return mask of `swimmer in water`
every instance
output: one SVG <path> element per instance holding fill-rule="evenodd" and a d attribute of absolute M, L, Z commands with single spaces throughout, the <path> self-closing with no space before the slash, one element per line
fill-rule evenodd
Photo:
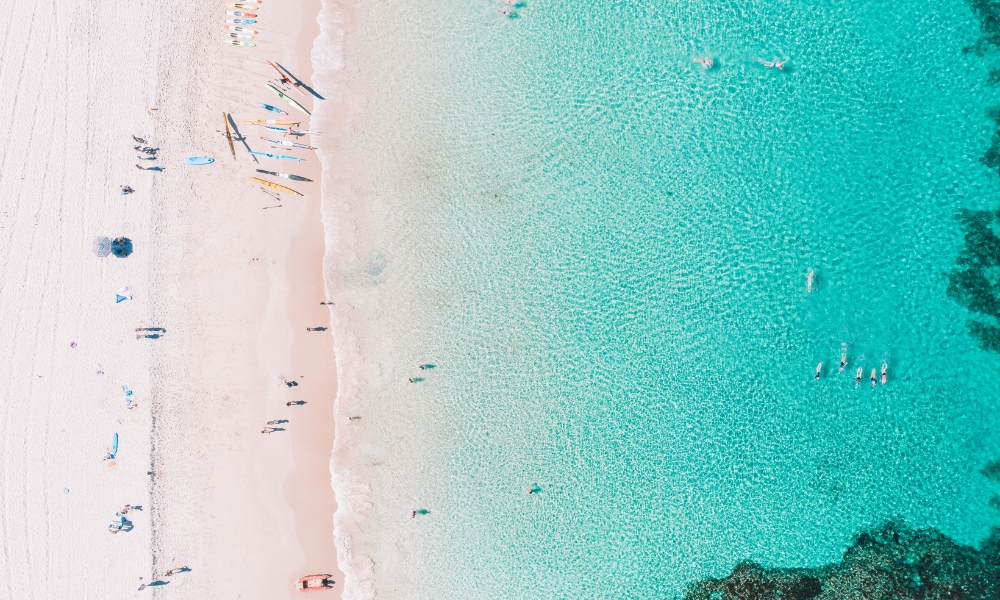
<path fill-rule="evenodd" d="M 870 379 L 871 383 L 871 387 L 873 390 L 876 386 L 877 381 L 876 378 L 876 369 L 873 368 L 871 371 L 871 375 Z"/>
<path fill-rule="evenodd" d="M 857 388 L 860 384 L 861 380 L 863 376 L 863 371 L 862 367 L 858 367 L 857 371 L 856 372 L 855 382 Z"/>
<path fill-rule="evenodd" d="M 511 10 L 506 8 L 502 8 L 504 9 L 497 10 L 498 13 L 506 17 L 511 18 L 513 17 L 513 14 Z"/>
<path fill-rule="evenodd" d="M 814 278 L 814 272 L 811 268 L 806 276 L 807 282 L 807 292 L 811 292 L 813 284 Z"/>
<path fill-rule="evenodd" d="M 772 61 L 766 61 L 760 58 L 757 58 L 757 62 L 768 68 L 774 68 L 778 70 L 783 70 L 784 65 L 787 63 L 787 60 L 780 61 L 776 58 Z"/>
<path fill-rule="evenodd" d="M 843 372 L 847 364 L 847 358 L 846 353 L 842 353 L 841 360 L 840 359 L 839 369 L 838 373 Z"/>
<path fill-rule="evenodd" d="M 823 366 L 823 362 L 821 362 L 817 365 L 815 373 L 814 380 L 818 381 L 821 377 L 822 368 Z"/>
<path fill-rule="evenodd" d="M 711 69 L 714 65 L 713 59 L 709 58 L 695 58 L 693 61 L 700 65 L 705 69 Z"/>
<path fill-rule="evenodd" d="M 881 381 L 882 385 L 886 384 L 887 377 L 886 373 L 887 369 L 887 365 L 884 361 L 883 364 L 881 368 Z"/>

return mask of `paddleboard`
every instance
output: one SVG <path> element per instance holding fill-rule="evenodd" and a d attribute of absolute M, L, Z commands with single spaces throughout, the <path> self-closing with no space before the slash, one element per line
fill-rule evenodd
<path fill-rule="evenodd" d="M 300 196 L 304 195 L 290 188 L 259 178 L 250 176 L 248 179 L 282 192 L 294 194 Z"/>
<path fill-rule="evenodd" d="M 282 99 L 294 107 L 308 115 L 311 115 L 311 113 L 295 100 L 285 94 L 276 87 L 269 83 L 266 83 L 267 87 L 273 91 Z"/>
<path fill-rule="evenodd" d="M 225 34 L 232 38 L 243 39 L 253 39 L 254 36 L 252 34 L 233 32 L 229 32 Z"/>
<path fill-rule="evenodd" d="M 286 120 L 251 120 L 245 119 L 242 121 L 249 123 L 257 125 L 273 124 L 278 125 L 297 125 L 300 123 L 298 122 Z"/>
<path fill-rule="evenodd" d="M 247 33 L 255 35 L 259 33 L 255 30 L 238 26 L 227 25 L 225 28 L 232 31 L 239 32 Z"/>
<path fill-rule="evenodd" d="M 290 156 L 284 155 L 278 155 L 253 151 L 249 153 L 253 155 L 263 156 L 274 159 L 290 160 L 301 161 L 305 161 L 305 159 L 297 157 Z"/>
<path fill-rule="evenodd" d="M 251 19 L 228 19 L 224 22 L 227 24 L 234 25 L 244 25 L 255 24 L 257 20 Z"/>
<path fill-rule="evenodd" d="M 312 182 L 312 180 L 307 178 L 291 174 L 274 172 L 258 169 L 256 169 L 257 172 L 267 174 L 278 177 L 293 180 L 307 182 Z"/>
<path fill-rule="evenodd" d="M 196 166 L 208 165 L 214 162 L 214 158 L 202 156 L 196 156 L 192 157 L 185 158 L 185 163 L 189 165 Z"/>
<path fill-rule="evenodd" d="M 258 9 L 248 4 L 242 3 L 228 3 L 225 5 L 229 8 L 242 9 Z"/>
<path fill-rule="evenodd" d="M 226 14 L 230 16 L 236 17 L 249 18 L 254 18 L 258 16 L 253 13 L 249 13 L 240 11 L 226 11 Z"/>
<path fill-rule="evenodd" d="M 237 46 L 244 47 L 255 47 L 256 45 L 252 43 L 244 41 L 232 39 L 230 40 L 223 40 L 223 43 L 227 45 Z"/>
<path fill-rule="evenodd" d="M 116 456 L 119 445 L 119 435 L 117 432 L 113 434 L 110 455 L 113 460 Z"/>
<path fill-rule="evenodd" d="M 289 115 L 286 111 L 270 105 L 262 103 L 258 103 L 260 107 L 266 110 L 284 115 Z"/>

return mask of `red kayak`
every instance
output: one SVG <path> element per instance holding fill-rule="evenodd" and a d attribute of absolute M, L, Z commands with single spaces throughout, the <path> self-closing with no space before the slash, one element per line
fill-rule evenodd
<path fill-rule="evenodd" d="M 318 574 L 305 576 L 299 579 L 296 584 L 296 589 L 303 592 L 320 591 L 331 588 L 335 583 L 330 574 Z"/>

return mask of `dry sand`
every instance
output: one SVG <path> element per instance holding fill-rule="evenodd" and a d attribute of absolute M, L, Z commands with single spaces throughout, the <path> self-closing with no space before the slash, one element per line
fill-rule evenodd
<path fill-rule="evenodd" d="M 10 132 L 0 143 L 0 269 L 0 371 L 6 384 L 0 392 L 0 598 L 268 598 L 295 597 L 294 579 L 310 572 L 331 572 L 340 583 L 333 543 L 333 500 L 329 470 L 336 384 L 330 332 L 305 333 L 305 326 L 329 325 L 321 275 L 323 233 L 319 218 L 319 162 L 312 151 L 285 151 L 308 158 L 306 164 L 260 158 L 263 169 L 299 173 L 318 183 L 283 182 L 307 194 L 278 203 L 246 179 L 256 167 L 244 150 L 234 162 L 220 133 L 223 112 L 231 112 L 254 150 L 275 152 L 257 138 L 264 130 L 239 122 L 244 118 L 272 118 L 255 103 L 283 104 L 263 84 L 274 74 L 263 60 L 277 60 L 308 82 L 318 0 L 264 4 L 258 12 L 256 48 L 231 48 L 220 43 L 224 2 L 13 0 L 0 33 L 0 110 Z M 136 251 L 128 259 L 94 257 L 89 244 L 98 235 L 131 237 Z M 138 172 L 131 134 L 146 136 L 159 151 L 162 173 Z M 126 503 L 143 506 L 129 515 L 135 529 L 113 535 L 106 530 L 116 510 Z M 121 439 L 116 465 L 110 468 L 102 458 L 115 431 Z M 165 327 L 161 339 L 134 339 L 136 326 Z M 260 429 L 270 419 L 289 419 L 282 432 L 262 436 Z M 210 155 L 217 161 L 208 167 L 185 167 L 184 157 Z M 115 305 L 115 291 L 128 284 L 134 299 Z M 138 408 L 126 409 L 122 384 L 131 387 Z M 137 193 L 120 197 L 120 184 L 130 184 Z M 183 566 L 192 570 L 167 578 L 165 571 Z M 140 581 L 166 583 L 138 592 Z M 292 389 L 282 383 L 281 376 L 301 382 Z M 300 399 L 308 404 L 287 408 L 286 401 Z"/>

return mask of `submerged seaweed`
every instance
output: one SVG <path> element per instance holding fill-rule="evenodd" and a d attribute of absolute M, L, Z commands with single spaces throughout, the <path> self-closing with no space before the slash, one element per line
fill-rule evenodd
<path fill-rule="evenodd" d="M 691 585 L 685 593 L 685 600 L 865 600 L 882 599 L 915 600 L 946 599 L 983 600 L 1000 598 L 1000 529 L 995 529 L 979 549 L 962 545 L 934 529 L 913 530 L 901 522 L 890 521 L 878 529 L 859 534 L 840 563 L 813 569 L 766 569 L 752 562 L 740 563 L 727 578 L 707 579 Z"/>
<path fill-rule="evenodd" d="M 975 44 L 964 49 L 965 52 L 973 52 L 981 56 L 985 54 L 989 46 L 1000 47 L 1000 4 L 991 0 L 969 0 L 969 6 L 980 22 L 982 34 Z"/>
<path fill-rule="evenodd" d="M 1000 317 L 1000 288 L 996 277 L 1000 263 L 1000 239 L 993 230 L 998 216 L 990 211 L 961 210 L 958 215 L 964 234 L 965 247 L 957 259 L 957 270 L 948 274 L 949 285 L 946 293 L 955 301 L 973 312 L 991 319 L 987 321 L 972 319 L 967 322 L 968 331 L 983 349 L 1000 352 L 1000 328 L 995 324 Z"/>

